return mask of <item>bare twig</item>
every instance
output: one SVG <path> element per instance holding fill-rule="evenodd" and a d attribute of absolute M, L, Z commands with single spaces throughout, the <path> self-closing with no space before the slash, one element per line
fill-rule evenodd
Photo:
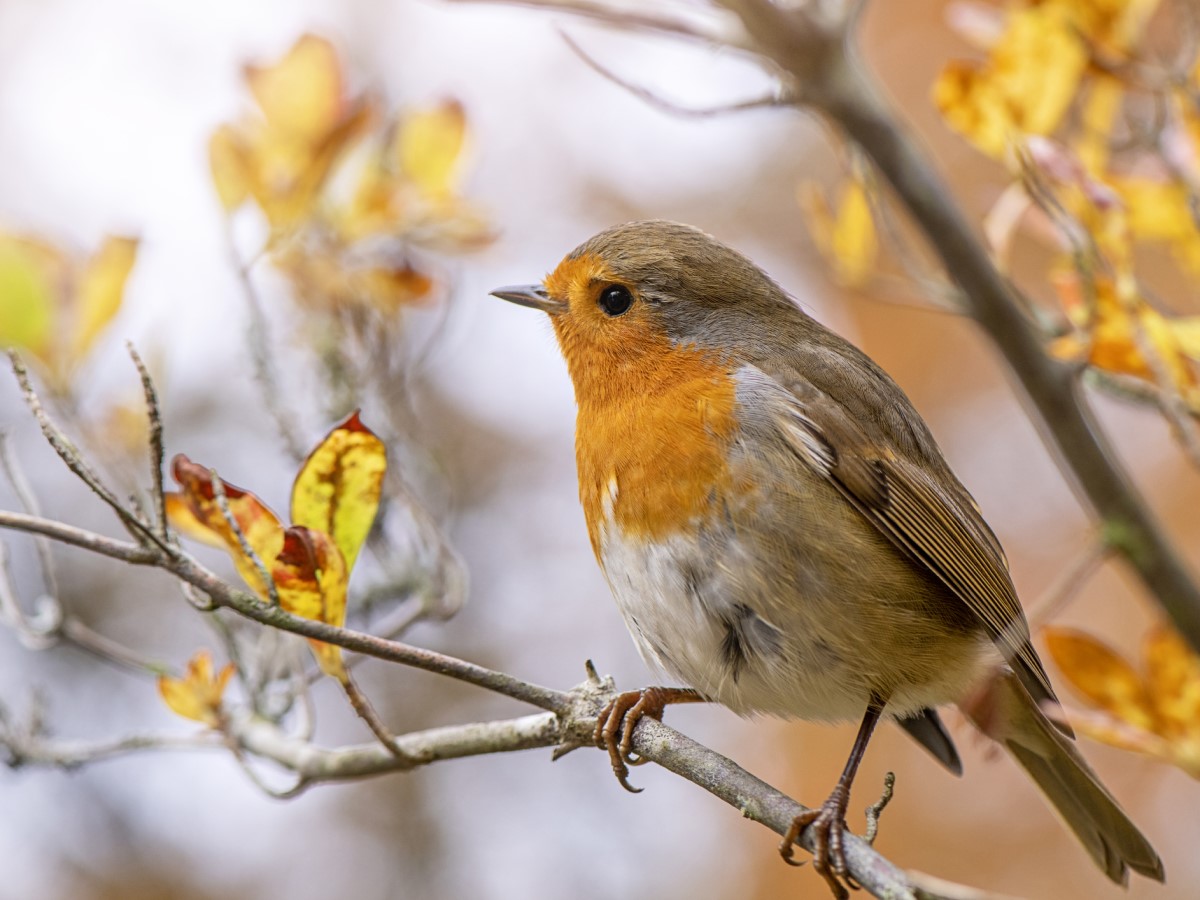
<path fill-rule="evenodd" d="M 92 741 L 78 740 L 53 740 L 40 735 L 19 737 L 0 723 L 0 750 L 6 751 L 6 762 L 10 767 L 37 766 L 71 769 L 102 760 L 139 752 L 173 750 L 221 749 L 225 746 L 220 734 L 211 731 L 188 735 L 169 732 L 148 732 Z"/>
<path fill-rule="evenodd" d="M 56 521 L 21 513 L 0 510 L 0 529 L 9 529 L 47 537 L 59 542 L 79 547 L 104 556 L 137 565 L 159 565 L 163 555 L 160 548 L 143 546 L 114 539 Z"/>
<path fill-rule="evenodd" d="M 396 738 L 385 725 L 373 706 L 347 670 L 344 675 L 339 681 L 352 707 L 359 716 L 367 725 L 380 742 L 390 753 L 399 757 L 403 755 L 397 744 Z"/>
<path fill-rule="evenodd" d="M 703 108 L 684 107 L 662 97 L 646 87 L 628 81 L 590 55 L 568 32 L 560 28 L 559 35 L 570 48 L 583 62 L 600 75 L 649 105 L 667 113 L 681 117 L 700 118 L 766 108 L 774 108 L 794 104 L 796 99 L 782 88 L 766 95 L 738 102 Z"/>
<path fill-rule="evenodd" d="M 9 568 L 8 546 L 0 541 L 0 622 L 15 631 L 22 644 L 32 650 L 42 650 L 54 645 L 57 638 L 57 631 L 62 619 L 62 608 L 48 597 L 32 619 L 24 611 L 18 599 Z"/>
<path fill-rule="evenodd" d="M 751 52 L 752 46 L 749 38 L 736 18 L 723 14 L 718 10 L 707 9 L 703 15 L 696 15 L 697 7 L 683 4 L 660 3 L 653 6 L 636 0 L 503 0 L 449 0 L 449 2 L 499 3 L 508 6 L 523 6 L 553 12 L 559 12 L 593 20 L 615 27 L 650 31 Z"/>
<path fill-rule="evenodd" d="M 896 781 L 894 772 L 889 771 L 885 774 L 883 790 L 878 800 L 866 809 L 866 830 L 862 839 L 869 845 L 873 845 L 878 833 L 879 824 L 882 813 L 892 800 Z"/>
<path fill-rule="evenodd" d="M 7 435 L 4 431 L 0 431 L 0 464 L 25 513 L 39 518 L 42 514 L 37 497 L 13 454 Z M 56 571 L 51 547 L 47 538 L 41 535 L 35 535 L 34 541 L 46 595 L 57 604 L 59 595 Z"/>
<path fill-rule="evenodd" d="M 298 435 L 293 416 L 283 409 L 278 379 L 270 348 L 269 332 L 265 312 L 251 273 L 251 267 L 265 253 L 265 248 L 248 261 L 242 262 L 227 220 L 225 232 L 229 256 L 243 290 L 249 312 L 249 341 L 256 380 L 259 384 L 264 404 L 272 418 L 287 453 L 298 463 L 306 457 L 306 450 Z"/>
<path fill-rule="evenodd" d="M 150 658 L 96 631 L 73 615 L 66 615 L 58 630 L 63 639 L 99 658 L 104 661 L 141 674 L 161 675 L 168 671 L 168 667 L 163 663 Z"/>
<path fill-rule="evenodd" d="M 171 541 L 171 533 L 167 524 L 163 471 L 165 455 L 163 439 L 163 425 L 157 393 L 149 371 L 132 343 L 127 341 L 127 349 L 138 371 L 143 390 L 148 426 L 150 466 L 152 481 L 152 502 L 155 515 L 155 528 L 164 541 Z"/>
<path fill-rule="evenodd" d="M 1038 602 L 1027 614 L 1031 630 L 1036 630 L 1050 621 L 1077 595 L 1102 563 L 1113 555 L 1114 549 L 1102 539 L 1092 538 L 1084 549 L 1058 577 Z"/>
<path fill-rule="evenodd" d="M 560 709 L 567 697 L 561 692 L 529 683 L 515 677 L 442 654 L 364 633 L 293 615 L 246 592 L 232 587 L 185 553 L 161 561 L 161 566 L 208 595 L 216 607 L 227 607 L 244 616 L 267 626 L 333 644 L 352 651 L 455 678 L 548 710 Z"/>
<path fill-rule="evenodd" d="M 78 477 L 105 503 L 114 511 L 128 532 L 140 541 L 155 544 L 166 550 L 168 546 L 147 524 L 127 509 L 103 483 L 99 477 L 83 459 L 78 450 L 61 429 L 50 419 L 33 387 L 27 370 L 19 355 L 14 351 L 10 351 L 9 355 L 13 371 L 16 376 L 26 402 L 38 423 L 47 441 L 72 472 Z"/>

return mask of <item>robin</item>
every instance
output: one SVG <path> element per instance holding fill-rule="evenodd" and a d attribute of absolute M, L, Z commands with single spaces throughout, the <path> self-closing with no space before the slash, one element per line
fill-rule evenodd
<path fill-rule="evenodd" d="M 573 382 L 578 409 L 576 451 L 580 496 L 593 549 L 642 657 L 690 687 L 645 689 L 620 695 L 601 716 L 596 742 L 608 748 L 616 774 L 626 788 L 633 729 L 640 715 L 660 717 L 667 703 L 713 701 L 736 713 L 862 723 L 843 772 L 825 803 L 795 819 L 780 848 L 786 860 L 803 828 L 815 829 L 814 865 L 839 898 L 848 880 L 842 837 L 851 784 L 878 720 L 892 719 L 957 775 L 962 762 L 935 708 L 954 702 L 1029 773 L 1108 878 L 1125 884 L 1129 868 L 1161 882 L 1161 859 L 1079 755 L 1057 710 L 1056 696 L 1031 641 L 1002 550 L 971 496 L 949 468 L 925 423 L 893 380 L 865 354 L 811 318 L 752 261 L 693 227 L 665 221 L 642 221 L 607 229 L 569 253 L 542 284 L 500 288 L 493 295 L 548 313 Z"/>

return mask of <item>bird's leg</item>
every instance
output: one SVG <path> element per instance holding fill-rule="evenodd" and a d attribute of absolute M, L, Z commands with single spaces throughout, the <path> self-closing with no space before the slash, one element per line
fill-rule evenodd
<path fill-rule="evenodd" d="M 858 733 L 843 771 L 830 795 L 819 808 L 804 812 L 793 820 L 780 845 L 780 853 L 786 863 L 793 864 L 794 843 L 805 828 L 813 828 L 814 850 L 814 868 L 828 883 L 835 897 L 844 900 L 849 896 L 846 885 L 857 887 L 850 879 L 845 858 L 843 836 L 846 827 L 845 818 L 852 783 L 874 729 L 881 716 L 886 701 L 872 693 Z"/>
<path fill-rule="evenodd" d="M 632 787 L 628 781 L 628 765 L 639 765 L 647 761 L 634 755 L 632 747 L 632 736 L 637 723 L 645 716 L 660 720 L 667 704 L 707 702 L 706 698 L 693 689 L 651 686 L 640 690 L 624 692 L 612 699 L 599 714 L 594 734 L 595 745 L 608 750 L 614 774 L 625 789 L 635 793 L 642 789 Z"/>

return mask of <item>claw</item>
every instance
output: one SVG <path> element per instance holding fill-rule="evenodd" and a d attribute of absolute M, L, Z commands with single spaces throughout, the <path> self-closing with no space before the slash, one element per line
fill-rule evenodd
<path fill-rule="evenodd" d="M 634 787 L 628 782 L 629 766 L 643 765 L 647 760 L 636 755 L 632 745 L 634 731 L 639 721 L 645 717 L 661 720 L 665 707 L 670 703 L 699 702 L 704 700 L 696 691 L 689 689 L 658 687 L 648 687 L 638 691 L 624 692 L 613 698 L 598 716 L 594 734 L 595 745 L 607 750 L 614 774 L 622 786 L 632 793 L 639 793 L 643 789 Z"/>
<path fill-rule="evenodd" d="M 813 862 L 815 871 L 822 876 L 837 900 L 848 900 L 850 887 L 857 890 L 858 886 L 849 875 L 844 848 L 845 813 L 848 800 L 848 792 L 836 790 L 819 809 L 809 810 L 797 816 L 792 822 L 780 846 L 780 853 L 784 861 L 792 865 L 799 865 L 792 858 L 794 853 L 793 846 L 802 831 L 807 828 L 813 828 Z"/>

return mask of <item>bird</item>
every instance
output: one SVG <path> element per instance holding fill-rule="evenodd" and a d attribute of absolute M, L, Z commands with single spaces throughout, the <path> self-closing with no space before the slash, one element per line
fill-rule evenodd
<path fill-rule="evenodd" d="M 786 861 L 802 829 L 813 828 L 814 866 L 838 898 L 848 896 L 843 834 L 851 784 L 877 722 L 896 722 L 950 771 L 961 775 L 961 759 L 936 709 L 955 703 L 1029 774 L 1102 871 L 1116 883 L 1127 883 L 1129 869 L 1162 882 L 1162 860 L 1080 755 L 1029 633 L 1003 550 L 971 495 L 952 472 L 930 430 L 901 388 L 867 355 L 813 318 L 753 261 L 697 228 L 661 219 L 621 224 L 598 233 L 569 253 L 541 283 L 498 288 L 492 295 L 548 314 L 574 388 L 577 410 L 575 449 L 580 498 L 593 551 L 642 658 L 687 686 L 623 692 L 601 713 L 596 736 L 626 789 L 633 728 L 644 714 L 660 719 L 668 703 L 714 701 L 739 714 L 862 724 L 841 775 L 825 803 L 796 817 L 779 848 Z"/>

